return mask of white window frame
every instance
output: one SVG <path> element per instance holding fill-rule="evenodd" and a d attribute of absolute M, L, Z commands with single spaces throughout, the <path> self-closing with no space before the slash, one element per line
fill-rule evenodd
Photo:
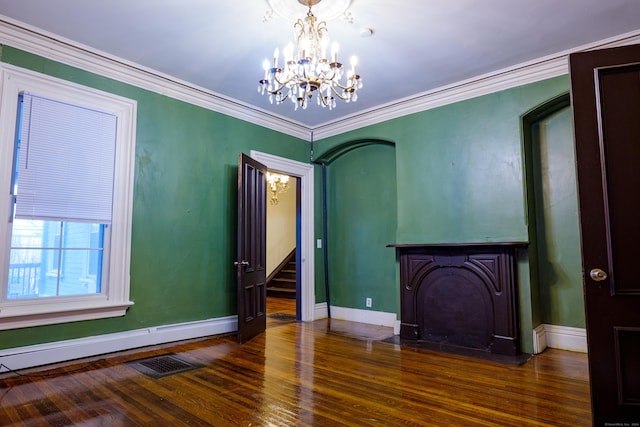
<path fill-rule="evenodd" d="M 135 150 L 136 118 L 137 105 L 136 101 L 7 64 L 0 64 L 0 290 L 0 330 L 5 330 L 43 325 L 122 316 L 133 303 L 130 299 L 130 252 Z M 113 213 L 111 228 L 111 244 L 108 271 L 105 275 L 108 283 L 103 283 L 103 293 L 77 296 L 7 300 L 7 291 L 11 233 L 9 220 L 12 210 L 13 199 L 9 195 L 12 178 L 11 173 L 13 165 L 19 92 L 27 92 L 54 99 L 113 113 L 117 116 L 116 153 L 114 180 Z"/>

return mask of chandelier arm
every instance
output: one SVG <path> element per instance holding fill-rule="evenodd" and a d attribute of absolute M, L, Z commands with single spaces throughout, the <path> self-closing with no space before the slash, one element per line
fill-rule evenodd
<path fill-rule="evenodd" d="M 336 77 L 336 72 L 334 68 L 330 68 L 329 70 L 331 73 L 331 75 L 328 75 L 328 74 L 323 77 L 323 80 L 328 81 L 334 81 L 334 80 Z"/>
<path fill-rule="evenodd" d="M 287 94 L 283 96 L 280 100 L 277 100 L 277 104 L 279 104 L 283 102 L 290 97 L 288 92 Z M 267 90 L 267 94 L 268 93 L 271 95 L 275 95 L 282 94 L 282 92 L 276 91 L 271 91 Z"/>
<path fill-rule="evenodd" d="M 279 87 L 272 90 L 266 89 L 266 92 L 270 94 L 275 95 L 281 92 L 281 90 L 287 85 L 286 84 L 279 86 Z"/>
<path fill-rule="evenodd" d="M 355 79 L 351 79 L 353 80 L 351 84 L 347 85 L 342 85 L 339 81 L 335 80 L 336 81 L 332 80 L 333 85 L 332 86 L 332 90 L 334 85 L 344 90 L 350 90 L 355 91 L 356 81 Z"/>
<path fill-rule="evenodd" d="M 328 107 L 329 105 L 326 101 L 325 96 L 322 96 L 321 92 L 320 94 L 318 94 L 318 95 L 323 107 Z"/>
<path fill-rule="evenodd" d="M 280 90 L 288 84 L 295 79 L 301 78 L 299 77 L 297 73 L 293 72 L 293 76 L 292 76 L 288 79 L 284 81 L 280 81 L 275 73 L 273 76 L 274 77 L 274 81 L 278 83 L 281 86 L 277 89 Z"/>
<path fill-rule="evenodd" d="M 322 21 L 318 23 L 317 29 L 317 33 L 319 37 L 320 38 L 324 37 L 328 32 L 327 24 L 326 21 Z"/>
<path fill-rule="evenodd" d="M 346 101 L 348 98 L 340 94 L 332 84 L 330 87 L 333 93 L 334 94 L 340 99 L 344 101 Z"/>
<path fill-rule="evenodd" d="M 285 82 L 279 80 L 276 73 L 273 73 L 273 77 L 275 82 L 277 82 L 280 86 L 272 90 L 266 89 L 267 93 L 274 95 L 280 93 L 282 89 L 294 80 L 301 78 L 296 72 L 292 71 L 292 76 L 288 79 L 284 81 Z M 288 94 L 283 99 L 287 99 L 288 95 Z"/>
<path fill-rule="evenodd" d="M 300 46 L 301 42 L 301 40 L 303 37 L 305 33 L 304 26 L 302 19 L 298 19 L 296 23 L 294 25 L 294 30 L 297 29 L 297 33 L 296 42 L 297 46 Z"/>
<path fill-rule="evenodd" d="M 282 84 L 276 77 L 274 73 L 274 79 L 280 86 L 272 90 L 270 90 L 266 87 L 266 83 L 264 83 L 263 89 L 268 93 L 271 95 L 282 95 L 282 90 L 293 78 L 293 77 Z M 289 98 L 290 92 L 289 90 L 281 99 L 277 100 L 278 104 L 282 103 Z"/>

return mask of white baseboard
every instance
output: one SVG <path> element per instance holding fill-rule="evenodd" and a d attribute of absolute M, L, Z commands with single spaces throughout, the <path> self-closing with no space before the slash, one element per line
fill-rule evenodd
<path fill-rule="evenodd" d="M 331 306 L 331 310 L 332 318 L 382 326 L 393 327 L 395 332 L 397 322 L 397 328 L 399 333 L 399 324 L 396 313 L 392 313 L 369 310 Z"/>
<path fill-rule="evenodd" d="M 18 370 L 132 349 L 147 346 L 232 332 L 237 331 L 237 315 L 214 319 L 153 327 L 130 331 L 29 346 L 0 350 L 0 373 L 8 372 L 8 368 L 14 370 Z M 587 353 L 586 329 L 543 324 L 533 329 L 534 353 L 541 353 L 546 347 Z M 332 306 L 332 318 L 390 327 L 394 328 L 394 334 L 399 334 L 400 324 L 396 314 L 392 313 Z M 318 303 L 314 309 L 314 319 L 327 318 L 327 303 Z"/>
<path fill-rule="evenodd" d="M 314 313 L 313 320 L 323 319 L 328 317 L 328 310 L 326 301 L 321 303 L 316 303 L 314 309 Z"/>
<path fill-rule="evenodd" d="M 0 350 L 0 363 L 5 366 L 0 367 L 0 373 L 10 370 L 17 370 L 88 357 L 152 345 L 162 344 L 181 340 L 197 338 L 237 331 L 237 316 L 226 317 L 154 327 L 136 330 L 36 345 Z"/>
<path fill-rule="evenodd" d="M 587 353 L 587 347 L 586 330 L 583 328 L 578 328 L 554 325 L 546 324 L 541 324 L 533 330 L 534 352 L 536 354 L 541 353 L 547 347 L 552 348 Z"/>
<path fill-rule="evenodd" d="M 401 322 L 395 313 L 378 312 L 369 310 L 364 310 L 331 306 L 332 318 L 333 318 L 371 324 L 393 327 L 394 331 L 394 335 L 399 335 Z M 315 304 L 314 320 L 322 319 L 328 317 L 327 302 Z"/>

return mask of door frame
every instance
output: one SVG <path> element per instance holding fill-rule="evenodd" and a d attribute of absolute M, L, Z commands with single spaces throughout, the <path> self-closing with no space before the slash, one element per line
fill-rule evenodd
<path fill-rule="evenodd" d="M 314 165 L 301 162 L 257 151 L 251 149 L 250 157 L 265 165 L 268 169 L 300 178 L 301 212 L 300 239 L 301 243 L 300 254 L 301 261 L 300 272 L 300 292 L 298 296 L 300 303 L 300 321 L 315 321 L 315 259 L 314 254 L 315 249 L 314 238 Z"/>

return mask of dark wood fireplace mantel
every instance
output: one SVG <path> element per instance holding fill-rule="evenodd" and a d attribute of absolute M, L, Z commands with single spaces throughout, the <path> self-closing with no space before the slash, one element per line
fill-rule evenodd
<path fill-rule="evenodd" d="M 400 338 L 469 348 L 497 354 L 514 355 L 519 353 L 517 302 L 515 280 L 516 249 L 528 245 L 524 242 L 499 242 L 492 243 L 398 244 L 387 246 L 396 248 L 400 261 L 401 297 L 401 319 Z"/>

